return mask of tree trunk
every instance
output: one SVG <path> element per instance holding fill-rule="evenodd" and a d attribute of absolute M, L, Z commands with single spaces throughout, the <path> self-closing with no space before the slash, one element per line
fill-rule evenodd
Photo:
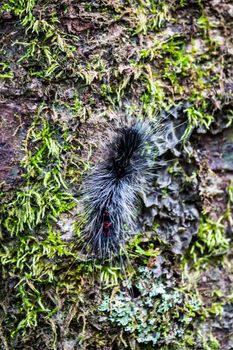
<path fill-rule="evenodd" d="M 88 349 L 162 349 L 233 350 L 232 284 L 233 280 L 232 248 L 233 158 L 233 106 L 232 102 L 233 6 L 230 1 L 103 0 L 78 2 L 73 0 L 55 1 L 20 0 L 10 1 L 0 1 L 1 32 L 0 93 L 0 168 L 1 290 L 1 319 L 0 337 L 1 349 L 59 349 L 63 350 Z M 82 234 L 87 218 L 84 214 L 80 198 L 81 186 L 91 167 L 106 158 L 113 132 L 126 125 L 131 125 L 139 118 L 151 123 L 168 121 L 174 125 L 174 132 L 181 127 L 183 131 L 176 145 L 171 149 L 165 136 L 162 142 L 164 153 L 156 158 L 156 167 L 150 189 L 141 194 L 141 206 L 134 218 L 139 230 L 126 241 L 118 255 L 104 261 L 88 255 L 85 238 Z"/>

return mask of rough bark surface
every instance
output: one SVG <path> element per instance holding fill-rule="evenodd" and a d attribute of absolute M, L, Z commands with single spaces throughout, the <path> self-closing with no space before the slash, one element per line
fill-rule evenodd
<path fill-rule="evenodd" d="M 109 350 L 134 349 L 189 350 L 233 349 L 233 266 L 232 262 L 233 204 L 233 69 L 233 5 L 231 1 L 209 1 L 119 0 L 75 1 L 0 0 L 0 186 L 1 279 L 0 286 L 0 349 L 70 350 L 83 349 L 102 349 Z M 148 192 L 143 194 L 141 212 L 139 217 L 140 231 L 126 244 L 124 256 L 103 263 L 88 257 L 83 250 L 80 235 L 84 222 L 79 202 L 80 185 L 89 168 L 104 157 L 103 144 L 107 144 L 112 131 L 132 119 L 152 120 L 169 110 L 171 120 L 179 120 L 187 125 L 185 141 L 158 159 L 158 166 L 153 184 Z"/>

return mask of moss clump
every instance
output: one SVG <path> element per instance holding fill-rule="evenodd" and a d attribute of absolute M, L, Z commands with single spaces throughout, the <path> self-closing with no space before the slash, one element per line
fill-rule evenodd
<path fill-rule="evenodd" d="M 14 73 L 12 72 L 10 68 L 10 64 L 6 62 L 0 62 L 0 79 L 12 79 L 14 77 Z"/>
<path fill-rule="evenodd" d="M 41 3 L 35 0 L 24 1 L 4 1 L 3 2 L 0 8 L 0 13 L 12 13 L 19 18 L 20 23 L 25 30 L 26 40 L 17 40 L 12 44 L 24 48 L 25 53 L 18 58 L 18 63 L 22 62 L 28 66 L 29 75 L 51 80 L 53 78 L 58 78 L 62 76 L 65 67 L 71 57 L 74 61 L 74 54 L 75 48 L 69 41 L 69 35 L 59 28 L 60 21 L 55 12 L 49 10 L 48 4 Z M 41 6 L 39 13 L 38 10 L 38 6 Z"/>
<path fill-rule="evenodd" d="M 25 143 L 25 156 L 22 162 L 23 177 L 23 183 L 20 190 L 3 196 L 1 210 L 1 226 L 2 236 L 0 256 L 4 279 L 15 286 L 12 297 L 15 304 L 15 314 L 7 317 L 6 322 L 11 324 L 10 335 L 15 336 L 19 330 L 25 334 L 28 328 L 36 328 L 39 315 L 51 315 L 56 308 L 52 307 L 45 297 L 45 290 L 55 282 L 60 259 L 73 255 L 68 244 L 61 241 L 60 234 L 51 225 L 62 212 L 68 211 L 75 206 L 75 202 L 72 193 L 67 191 L 65 180 L 64 156 L 69 148 L 64 132 L 58 124 L 55 129 L 47 119 L 38 115 L 29 130 Z"/>
<path fill-rule="evenodd" d="M 221 220 L 224 218 L 221 218 L 217 221 L 213 221 L 206 217 L 201 220 L 197 238 L 197 239 L 191 249 L 190 252 L 195 264 L 198 263 L 200 264 L 212 257 L 224 254 L 228 250 L 230 246 L 230 239 L 226 238 L 225 227 Z"/>
<path fill-rule="evenodd" d="M 230 251 L 230 239 L 226 235 L 226 227 L 224 224 L 224 217 L 221 217 L 218 221 L 214 221 L 207 217 L 208 216 L 203 216 L 201 220 L 197 236 L 190 248 L 182 259 L 182 265 L 187 267 L 187 264 L 191 264 L 195 269 L 199 270 L 210 263 L 218 259 L 224 258 L 224 255 Z"/>
<path fill-rule="evenodd" d="M 24 183 L 20 191 L 16 192 L 11 201 L 2 206 L 1 211 L 3 215 L 2 221 L 2 227 L 6 229 L 11 235 L 17 235 L 27 229 L 32 230 L 43 221 L 49 223 L 50 219 L 55 219 L 59 214 L 70 209 L 74 206 L 74 201 L 71 193 L 67 192 L 67 187 L 64 181 L 64 172 L 63 168 L 64 164 L 62 155 L 67 151 L 68 146 L 64 139 L 59 143 L 56 129 L 49 124 L 47 120 L 43 118 L 38 118 L 33 124 L 30 129 L 25 142 L 26 154 L 22 162 Z"/>

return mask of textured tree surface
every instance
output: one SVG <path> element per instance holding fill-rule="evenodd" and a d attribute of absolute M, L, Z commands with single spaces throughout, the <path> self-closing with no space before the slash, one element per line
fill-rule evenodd
<path fill-rule="evenodd" d="M 1 34 L 0 89 L 0 199 L 0 233 L 1 284 L 0 291 L 0 348 L 6 350 L 26 349 L 47 350 L 103 349 L 107 350 L 136 349 L 187 350 L 233 349 L 233 266 L 232 262 L 233 200 L 233 83 L 232 79 L 233 31 L 233 3 L 229 0 L 194 1 L 134 0 L 61 1 L 19 0 L 0 1 Z M 120 257 L 103 263 L 86 256 L 79 238 L 84 222 L 79 202 L 80 185 L 89 168 L 105 155 L 100 145 L 108 139 L 109 131 L 124 124 L 126 120 L 142 118 L 154 120 L 166 111 L 170 114 L 169 119 L 186 124 L 186 140 L 159 159 L 154 181 L 149 192 L 143 194 L 141 212 L 138 219 L 140 230 L 126 245 L 124 254 Z"/>

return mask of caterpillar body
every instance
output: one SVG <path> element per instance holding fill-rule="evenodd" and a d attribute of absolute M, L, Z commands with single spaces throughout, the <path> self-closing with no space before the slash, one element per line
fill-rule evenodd
<path fill-rule="evenodd" d="M 135 233 L 140 199 L 140 194 L 144 192 L 148 187 L 155 174 L 154 167 L 155 169 L 156 158 L 168 149 L 173 147 L 180 141 L 176 135 L 174 125 L 168 121 L 164 123 L 159 122 L 155 124 L 140 121 L 128 126 L 119 129 L 109 146 L 105 159 L 101 161 L 93 168 L 84 181 L 82 192 L 82 200 L 85 214 L 87 221 L 82 234 L 86 249 L 90 255 L 103 259 L 110 258 L 118 253 L 128 237 Z"/>

